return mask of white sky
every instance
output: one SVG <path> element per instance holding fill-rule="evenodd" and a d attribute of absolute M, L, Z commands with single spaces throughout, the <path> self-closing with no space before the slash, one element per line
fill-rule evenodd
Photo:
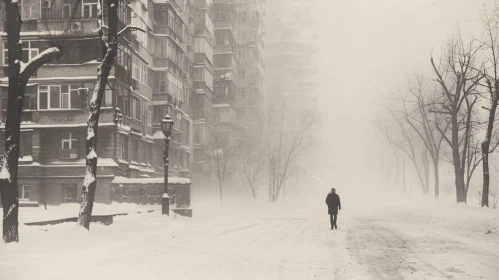
<path fill-rule="evenodd" d="M 437 54 L 443 41 L 456 29 L 458 22 L 463 32 L 481 32 L 480 14 L 483 10 L 483 3 L 489 8 L 495 0 L 350 0 L 346 1 L 320 0 L 321 22 L 320 77 L 322 105 L 327 107 L 328 115 L 324 121 L 326 141 L 330 143 L 324 153 L 324 158 L 330 162 L 329 174 L 334 181 L 340 178 L 343 183 L 366 183 L 367 172 L 379 173 L 379 159 L 375 158 L 374 153 L 385 153 L 389 151 L 381 151 L 374 135 L 377 130 L 373 125 L 372 120 L 381 96 L 387 93 L 388 89 L 393 86 L 396 78 L 402 79 L 408 73 L 418 70 L 428 70 L 430 53 L 433 49 Z"/>

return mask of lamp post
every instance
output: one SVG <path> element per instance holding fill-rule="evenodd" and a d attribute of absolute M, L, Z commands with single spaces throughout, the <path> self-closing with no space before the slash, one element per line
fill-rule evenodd
<path fill-rule="evenodd" d="M 168 156 L 169 146 L 170 137 L 173 129 L 174 122 L 168 114 L 161 121 L 161 126 L 163 133 L 165 137 L 165 148 L 163 158 L 164 156 L 164 192 L 162 198 L 162 215 L 169 215 L 169 201 L 170 199 L 168 195 L 168 176 L 169 160 Z"/>

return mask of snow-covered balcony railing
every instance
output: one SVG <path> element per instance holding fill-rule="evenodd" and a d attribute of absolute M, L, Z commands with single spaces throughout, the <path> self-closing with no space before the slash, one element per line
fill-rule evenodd
<path fill-rule="evenodd" d="M 157 34 L 162 34 L 167 35 L 173 38 L 176 42 L 180 43 L 183 42 L 184 38 L 184 37 L 180 30 L 176 31 L 174 30 L 176 29 L 172 29 L 170 25 L 156 24 L 154 26 L 154 33 Z"/>
<path fill-rule="evenodd" d="M 131 131 L 136 132 L 134 133 L 142 134 L 142 132 L 144 128 L 143 122 L 142 121 L 129 116 L 123 116 L 124 124 L 126 124 L 126 126 L 130 127 Z"/>
<path fill-rule="evenodd" d="M 43 109 L 35 110 L 27 112 L 23 112 L 23 115 L 27 114 L 31 114 L 30 122 L 33 122 L 33 124 L 44 125 L 65 125 L 69 126 L 74 125 L 83 125 L 86 123 L 88 116 L 88 109 L 82 107 L 81 109 L 65 109 L 57 108 Z M 100 116 L 100 123 L 104 123 L 108 124 L 114 122 L 115 112 L 114 108 L 102 108 Z"/>
<path fill-rule="evenodd" d="M 217 44 L 213 47 L 214 53 L 214 55 L 224 55 L 222 54 L 235 55 L 236 53 L 236 45 L 234 44 L 227 44 L 223 43 L 225 44 Z"/>
<path fill-rule="evenodd" d="M 214 23 L 214 29 L 223 29 L 234 30 L 236 29 L 236 25 L 235 18 L 233 17 L 229 17 L 227 18 L 223 18 L 221 19 L 215 18 Z M 230 15 L 230 11 L 222 11 L 225 13 L 229 13 Z"/>

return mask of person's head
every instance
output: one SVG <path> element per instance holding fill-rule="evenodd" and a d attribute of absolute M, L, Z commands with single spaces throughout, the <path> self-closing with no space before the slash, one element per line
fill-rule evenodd
<path fill-rule="evenodd" d="M 335 188 L 332 188 L 331 191 L 331 193 L 335 193 L 336 192 Z"/>

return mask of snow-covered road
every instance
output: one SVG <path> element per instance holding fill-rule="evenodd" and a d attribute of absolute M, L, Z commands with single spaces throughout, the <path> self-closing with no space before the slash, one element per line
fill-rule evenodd
<path fill-rule="evenodd" d="M 438 207 L 421 209 L 416 206 L 378 207 L 352 212 L 358 206 L 348 205 L 339 216 L 339 230 L 329 230 L 327 210 L 321 201 L 306 207 L 296 203 L 247 205 L 234 204 L 221 206 L 197 205 L 193 219 L 179 217 L 169 220 L 156 213 L 119 217 L 112 226 L 93 225 L 90 233 L 75 229 L 73 224 L 43 227 L 22 227 L 21 243 L 16 245 L 0 245 L 0 273 L 1 279 L 149 279 L 499 279 L 499 224 L 498 211 L 458 207 Z"/>

